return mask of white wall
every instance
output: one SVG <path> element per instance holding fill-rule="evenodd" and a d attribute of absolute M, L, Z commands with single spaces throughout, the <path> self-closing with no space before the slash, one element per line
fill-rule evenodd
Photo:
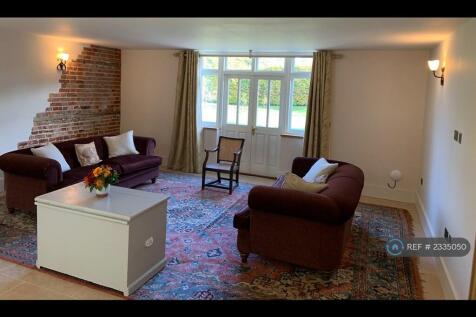
<path fill-rule="evenodd" d="M 469 240 L 472 246 L 470 254 L 462 258 L 441 258 L 442 267 L 448 277 L 449 285 L 457 299 L 468 299 L 476 225 L 476 197 L 474 184 L 476 177 L 476 123 L 476 41 L 476 19 L 473 19 L 461 26 L 451 37 L 432 52 L 431 57 L 440 59 L 440 63 L 446 64 L 445 85 L 441 86 L 438 80 L 428 75 L 429 90 L 425 113 L 424 142 L 422 161 L 424 184 L 418 191 L 420 212 L 430 234 L 442 237 L 446 226 L 453 237 L 463 237 Z M 463 133 L 462 144 L 453 141 L 453 133 L 455 129 Z"/>
<path fill-rule="evenodd" d="M 332 158 L 353 163 L 363 169 L 365 176 L 364 195 L 409 202 L 415 202 L 415 195 L 420 177 L 420 157 L 428 70 L 426 65 L 428 57 L 428 50 L 352 50 L 335 52 L 342 57 L 334 60 L 334 68 L 332 84 L 332 122 L 330 138 L 330 150 Z M 389 172 L 394 169 L 402 171 L 403 177 L 394 190 L 387 188 L 387 182 L 391 182 Z"/>
<path fill-rule="evenodd" d="M 74 58 L 81 50 L 80 44 L 51 37 L 41 36 L 0 29 L 0 154 L 16 149 L 18 142 L 27 140 L 30 134 L 33 123 L 33 119 L 36 113 L 44 111 L 48 104 L 47 100 L 49 93 L 57 92 L 60 86 L 58 80 L 60 76 L 56 69 L 56 56 L 58 49 L 62 48 L 70 54 L 70 58 Z M 0 191 L 3 191 L 3 175 L 0 171 Z"/>
<path fill-rule="evenodd" d="M 122 62 L 121 111 L 121 131 L 134 130 L 135 135 L 155 137 L 157 144 L 156 153 L 164 158 L 163 165 L 166 166 L 171 144 L 172 129 L 173 125 L 178 65 L 178 57 L 173 55 L 177 51 L 167 50 L 122 50 Z"/>
<path fill-rule="evenodd" d="M 423 124 L 423 114 L 425 105 L 428 50 L 394 51 L 338 51 L 342 58 L 334 60 L 333 92 L 332 99 L 331 157 L 356 164 L 364 170 L 366 177 L 366 186 L 363 193 L 372 196 L 414 202 L 416 189 L 420 176 L 420 152 Z M 174 111 L 175 92 L 178 64 L 178 59 L 171 50 L 123 50 L 122 61 L 121 131 L 133 129 L 136 134 L 150 135 L 158 140 L 158 154 L 166 159 L 169 153 Z M 294 156 L 301 154 L 303 140 L 294 138 L 282 138 L 282 156 L 280 160 L 280 169 L 289 171 Z M 386 187 L 389 172 L 394 169 L 403 171 L 403 178 L 396 190 L 391 190 Z M 215 142 L 214 134 L 210 131 L 210 139 L 204 142 Z"/>

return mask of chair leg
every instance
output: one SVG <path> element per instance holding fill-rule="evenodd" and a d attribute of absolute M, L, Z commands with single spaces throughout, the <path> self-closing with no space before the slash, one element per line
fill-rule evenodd
<path fill-rule="evenodd" d="M 206 171 L 204 168 L 202 171 L 202 190 L 204 190 L 205 186 L 205 179 Z"/>
<path fill-rule="evenodd" d="M 218 181 L 221 185 L 221 173 L 219 172 L 217 172 Z"/>
<path fill-rule="evenodd" d="M 239 168 L 236 172 L 236 182 L 238 186 L 239 184 Z"/>
<path fill-rule="evenodd" d="M 154 184 L 155 184 L 157 180 L 157 177 L 155 177 L 151 179 L 153 185 Z"/>
<path fill-rule="evenodd" d="M 233 171 L 230 171 L 229 176 L 229 193 L 231 196 L 233 189 Z"/>

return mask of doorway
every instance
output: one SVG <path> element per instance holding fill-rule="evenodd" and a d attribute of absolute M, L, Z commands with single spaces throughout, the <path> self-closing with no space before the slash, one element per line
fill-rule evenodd
<path fill-rule="evenodd" d="M 277 76 L 235 75 L 225 75 L 223 101 L 224 106 L 221 127 L 221 135 L 232 137 L 245 138 L 245 145 L 243 151 L 240 170 L 245 173 L 275 177 L 279 172 L 278 160 L 280 151 L 280 133 L 285 109 L 283 105 L 284 95 L 284 89 L 283 80 Z"/>

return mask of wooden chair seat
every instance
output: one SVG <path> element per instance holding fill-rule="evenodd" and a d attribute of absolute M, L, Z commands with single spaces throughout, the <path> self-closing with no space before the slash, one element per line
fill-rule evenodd
<path fill-rule="evenodd" d="M 232 166 L 232 164 L 230 163 L 209 163 L 206 165 L 206 169 L 210 171 L 220 171 L 227 172 L 233 170 L 238 170 L 239 166 Z"/>

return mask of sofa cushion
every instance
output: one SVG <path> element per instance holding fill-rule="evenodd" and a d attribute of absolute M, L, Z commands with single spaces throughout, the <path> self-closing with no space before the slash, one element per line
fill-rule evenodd
<path fill-rule="evenodd" d="M 310 192 L 317 193 L 321 191 L 327 187 L 328 185 L 324 183 L 313 183 L 307 182 L 303 179 L 295 174 L 291 173 L 292 172 L 287 172 L 284 176 L 284 180 L 282 184 L 281 188 L 288 189 L 292 189 L 306 192 Z"/>
<path fill-rule="evenodd" d="M 79 139 L 66 141 L 55 144 L 60 151 L 63 155 L 68 163 L 71 167 L 73 169 L 81 166 L 78 160 L 75 148 L 75 144 L 86 144 L 94 141 L 96 150 L 100 159 L 103 160 L 108 157 L 105 154 L 105 144 L 101 137 L 88 137 Z"/>
<path fill-rule="evenodd" d="M 125 155 L 111 158 L 106 161 L 107 164 L 112 163 L 110 164 L 115 164 L 119 166 L 119 170 L 118 170 L 120 174 L 128 174 L 133 173 L 137 171 L 156 167 L 158 168 L 161 164 L 161 157 L 157 156 L 148 156 L 137 154 L 130 155 Z"/>

